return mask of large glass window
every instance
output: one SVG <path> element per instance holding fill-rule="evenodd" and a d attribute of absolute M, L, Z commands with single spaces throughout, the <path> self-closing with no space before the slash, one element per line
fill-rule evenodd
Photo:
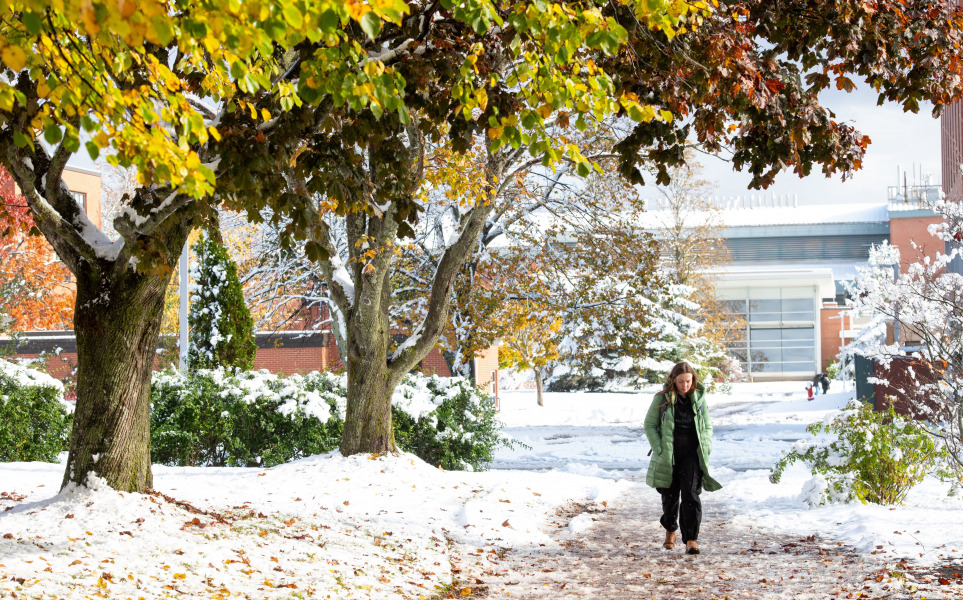
<path fill-rule="evenodd" d="M 749 374 L 772 374 L 809 372 L 815 368 L 816 360 L 815 293 L 812 287 L 760 287 L 726 290 L 724 303 L 731 311 L 745 320 L 746 328 L 736 334 L 729 340 L 728 349 L 731 355 L 741 362 Z"/>
<path fill-rule="evenodd" d="M 812 370 L 815 362 L 815 331 L 813 327 L 803 327 L 799 328 L 749 328 L 749 342 L 751 362 L 750 367 L 752 372 L 795 372 Z"/>

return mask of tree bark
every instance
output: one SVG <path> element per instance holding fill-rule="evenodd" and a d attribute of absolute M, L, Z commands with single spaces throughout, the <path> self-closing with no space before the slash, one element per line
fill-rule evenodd
<path fill-rule="evenodd" d="M 150 450 L 150 383 L 161 323 L 164 298 L 171 274 L 139 274 L 129 268 L 112 277 L 93 269 L 82 269 L 77 274 L 77 300 L 74 325 L 78 352 L 77 381 L 77 402 L 63 486 L 73 483 L 86 485 L 89 472 L 104 479 L 110 487 L 123 491 L 140 492 L 152 486 Z"/>
<path fill-rule="evenodd" d="M 542 369 L 537 366 L 534 370 L 536 386 L 537 403 L 540 407 L 544 406 L 543 397 L 544 382 L 543 380 Z"/>
<path fill-rule="evenodd" d="M 395 386 L 390 381 L 390 373 L 387 363 L 387 355 L 390 340 L 387 311 L 364 311 L 358 310 L 348 327 L 347 351 L 347 411 L 340 449 L 343 455 L 347 456 L 361 452 L 387 453 L 396 451 L 391 416 L 391 397 Z"/>

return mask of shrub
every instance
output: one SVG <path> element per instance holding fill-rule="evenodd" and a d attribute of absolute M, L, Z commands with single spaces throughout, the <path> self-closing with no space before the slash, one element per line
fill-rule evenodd
<path fill-rule="evenodd" d="M 166 372 L 155 375 L 152 387 L 151 443 L 153 461 L 170 465 L 239 466 L 271 466 L 339 447 L 346 404 L 346 377 L 325 372 L 280 377 L 264 371 L 252 372 L 220 369 L 188 373 Z M 400 449 L 414 453 L 430 464 L 448 469 L 478 469 L 491 461 L 494 449 L 500 444 L 511 445 L 499 435 L 493 402 L 465 380 L 408 375 L 394 392 L 392 414 L 396 441 Z"/>
<path fill-rule="evenodd" d="M 171 370 L 155 374 L 151 389 L 151 432 L 152 460 L 159 463 L 182 466 L 271 466 L 335 448 L 340 440 L 341 421 L 328 418 L 337 408 L 338 398 L 329 392 L 336 386 L 323 374 L 306 378 L 299 375 L 282 378 L 264 371 L 241 371 L 219 368 L 212 370 L 199 370 L 186 375 Z"/>
<path fill-rule="evenodd" d="M 877 504 L 901 504 L 910 489 L 920 482 L 930 472 L 942 473 L 935 465 L 942 464 L 946 454 L 921 422 L 900 418 L 891 407 L 885 412 L 877 414 L 870 405 L 853 401 L 845 410 L 823 423 L 812 423 L 806 430 L 814 436 L 826 434 L 823 440 L 800 441 L 776 463 L 771 472 L 770 480 L 775 484 L 779 481 L 786 467 L 799 460 L 808 464 L 814 477 L 806 485 L 801 497 L 808 505 L 817 505 L 835 501 L 850 502 L 856 499 Z"/>
<path fill-rule="evenodd" d="M 392 404 L 392 419 L 396 442 L 400 448 L 415 454 L 430 464 L 450 470 L 480 470 L 492 461 L 494 451 L 499 445 L 512 446 L 512 442 L 501 436 L 494 401 L 482 393 L 470 382 L 461 378 L 443 378 L 408 375 L 396 389 Z"/>
<path fill-rule="evenodd" d="M 219 366 L 251 370 L 257 350 L 254 332 L 254 321 L 245 303 L 235 263 L 230 259 L 224 246 L 205 234 L 193 247 L 198 259 L 192 266 L 191 273 L 194 283 L 191 287 L 192 302 L 189 317 L 190 337 L 187 360 L 191 370 L 215 368 Z"/>
<path fill-rule="evenodd" d="M 56 462 L 58 454 L 66 448 L 70 432 L 72 406 L 64 402 L 64 387 L 59 381 L 45 374 L 0 359 L 0 461 L 35 461 Z"/>

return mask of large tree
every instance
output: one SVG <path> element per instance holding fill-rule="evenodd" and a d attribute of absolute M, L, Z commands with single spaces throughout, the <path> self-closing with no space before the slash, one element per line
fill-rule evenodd
<path fill-rule="evenodd" d="M 369 75 L 363 68 L 366 56 L 346 31 L 361 22 L 368 31 L 386 17 L 399 22 L 404 5 L 397 3 L 348 4 L 335 1 L 309 3 L 285 1 L 235 3 L 174 1 L 107 2 L 39 1 L 5 3 L 0 18 L 0 163 L 15 177 L 38 228 L 76 278 L 77 295 L 74 323 L 78 347 L 77 405 L 63 485 L 85 482 L 90 473 L 103 477 L 112 488 L 140 491 L 151 485 L 148 421 L 150 375 L 158 339 L 164 297 L 172 269 L 192 227 L 216 223 L 217 202 L 211 200 L 221 159 L 216 143 L 221 122 L 238 112 L 263 125 L 273 123 L 271 115 L 244 100 L 268 89 L 285 106 L 316 89 L 338 89 L 348 79 L 359 88 L 346 89 L 340 98 L 362 106 L 397 96 L 398 78 Z M 137 168 L 139 186 L 125 199 L 113 224 L 119 237 L 112 240 L 98 230 L 75 203 L 61 177 L 68 159 L 81 150 L 95 158 L 104 150 L 112 164 Z M 273 55 L 303 41 L 322 41 L 334 54 L 313 60 L 320 78 L 297 88 L 279 78 Z M 235 205 L 244 205 L 245 195 L 232 196 Z M 247 146 L 260 140 L 245 138 Z"/>
<path fill-rule="evenodd" d="M 0 18 L 4 70 L 0 79 L 0 160 L 16 178 L 42 232 L 77 278 L 78 404 L 65 481 L 84 482 L 88 471 L 104 476 L 114 488 L 138 490 L 150 483 L 147 425 L 147 385 L 169 272 L 191 227 L 214 222 L 215 204 L 209 195 L 260 220 L 266 214 L 318 260 L 345 324 L 349 379 L 349 403 L 343 452 L 392 450 L 389 401 L 394 384 L 434 346 L 446 319 L 453 274 L 470 253 L 492 209 L 491 198 L 516 154 L 526 151 L 551 165 L 567 158 L 584 176 L 593 166 L 577 147 L 546 134 L 546 121 L 578 125 L 621 111 L 640 124 L 618 147 L 623 173 L 638 181 L 641 165 L 655 165 L 660 180 L 683 158 L 682 147 L 691 132 L 712 151 L 728 143 L 734 150 L 734 165 L 754 173 L 754 185 L 765 186 L 780 170 L 844 172 L 858 167 L 868 141 L 818 104 L 817 93 L 832 83 L 847 89 L 856 76 L 913 111 L 921 101 L 945 102 L 960 96 L 958 19 L 943 2 L 766 2 L 705 4 L 680 1 L 607 3 L 526 1 L 350 2 L 121 2 L 31 0 L 6 4 Z M 411 234 L 418 219 L 425 147 L 445 135 L 460 153 L 480 135 L 487 141 L 483 199 L 462 211 L 433 279 L 425 318 L 409 339 L 389 355 L 388 283 L 397 241 Z M 117 163 L 137 166 L 141 184 L 113 225 L 122 238 L 111 242 L 89 223 L 60 181 L 64 164 L 82 145 L 93 154 L 110 145 Z M 339 217 L 348 252 L 338 255 L 330 214 Z"/>

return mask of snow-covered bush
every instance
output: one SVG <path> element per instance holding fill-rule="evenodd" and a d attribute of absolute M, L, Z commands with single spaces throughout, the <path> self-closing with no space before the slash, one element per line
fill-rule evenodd
<path fill-rule="evenodd" d="M 254 321 L 245 303 L 236 265 L 229 257 L 224 245 L 210 238 L 207 233 L 192 247 L 198 259 L 191 267 L 192 284 L 191 289 L 192 302 L 189 316 L 190 336 L 187 360 L 191 370 L 215 368 L 219 366 L 246 369 L 252 368 L 257 349 L 254 336 Z"/>
<path fill-rule="evenodd" d="M 56 462 L 58 454 L 64 450 L 70 434 L 72 407 L 64 401 L 64 387 L 59 381 L 43 373 L 0 359 L 0 461 L 37 461 Z"/>
<path fill-rule="evenodd" d="M 240 466 L 270 466 L 339 447 L 346 407 L 346 377 L 325 372 L 281 377 L 265 371 L 238 371 L 221 368 L 193 372 L 186 375 L 171 371 L 155 374 L 152 386 L 151 444 L 153 461 L 173 465 Z M 428 463 L 448 469 L 478 469 L 491 460 L 493 449 L 502 443 L 492 401 L 466 380 L 408 375 L 395 390 L 391 408 L 396 442 L 402 450 L 413 452 Z"/>
<path fill-rule="evenodd" d="M 476 386 L 463 378 L 443 378 L 408 375 L 395 390 L 392 416 L 396 443 L 402 448 L 417 455 L 428 463 L 450 470 L 480 470 L 493 460 L 493 451 L 500 445 L 512 446 L 512 442 L 501 436 L 493 400 L 480 392 Z"/>
<path fill-rule="evenodd" d="M 337 377 L 324 373 L 282 378 L 264 371 L 237 371 L 221 367 L 213 370 L 201 369 L 185 375 L 175 371 L 155 373 L 151 388 L 151 449 L 153 462 L 184 466 L 271 466 L 338 447 L 342 421 L 330 418 L 333 412 L 343 411 L 343 385 Z"/>
<path fill-rule="evenodd" d="M 810 424 L 806 430 L 817 439 L 799 441 L 772 467 L 770 481 L 778 483 L 787 467 L 797 461 L 807 463 L 814 477 L 804 487 L 800 499 L 810 506 L 835 502 L 850 502 L 855 500 L 880 504 L 901 504 L 907 493 L 929 473 L 943 474 L 937 465 L 945 459 L 945 452 L 920 422 L 899 417 L 891 407 L 884 413 L 875 412 L 872 406 L 854 400 L 845 410 L 820 422 Z"/>
<path fill-rule="evenodd" d="M 860 269 L 850 292 L 854 318 L 868 319 L 868 324 L 840 355 L 847 367 L 844 375 L 851 376 L 855 356 L 867 357 L 888 371 L 892 367 L 901 370 L 907 384 L 893 386 L 900 396 L 900 402 L 916 415 L 927 418 L 929 430 L 946 448 L 950 467 L 956 471 L 957 493 L 963 486 L 963 336 L 963 275 L 959 270 L 963 237 L 963 203 L 957 198 L 953 200 L 940 199 L 929 207 L 942 217 L 942 222 L 927 227 L 933 238 L 919 241 L 927 248 L 943 248 L 948 252 L 924 252 L 923 246 L 916 245 L 900 254 L 898 249 L 886 244 L 871 248 L 868 268 Z M 883 379 L 871 378 L 870 383 L 889 384 Z"/>

